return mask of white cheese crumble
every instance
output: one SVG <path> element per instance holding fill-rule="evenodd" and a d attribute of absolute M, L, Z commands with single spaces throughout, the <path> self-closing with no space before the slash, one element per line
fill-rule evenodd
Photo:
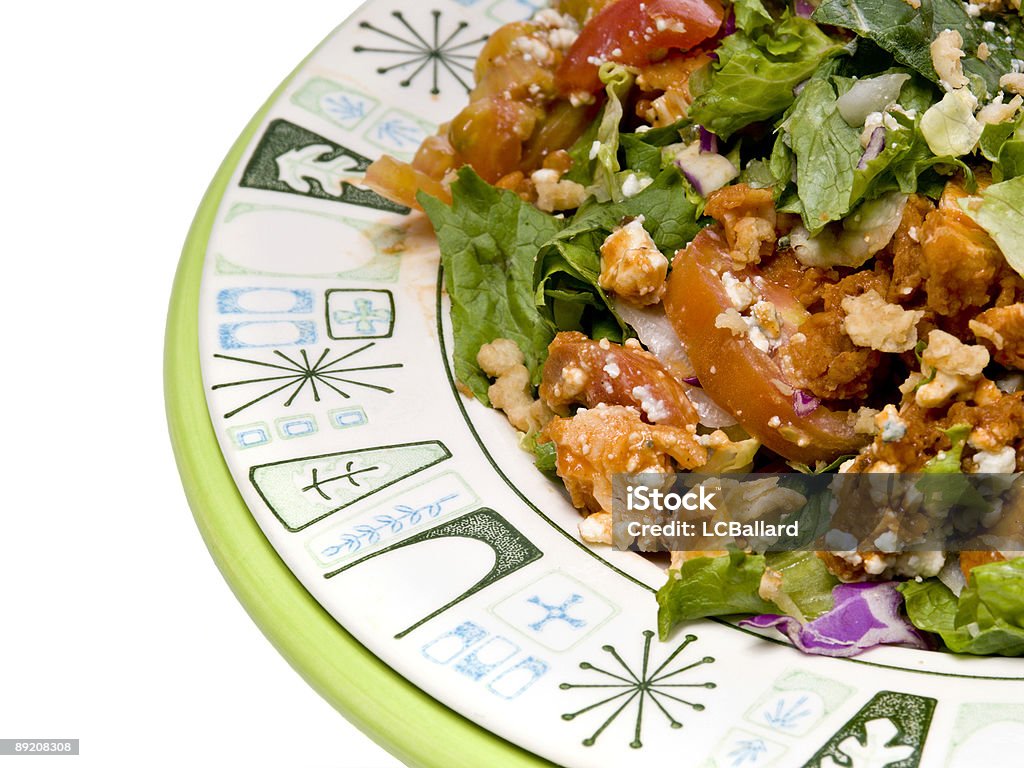
<path fill-rule="evenodd" d="M 1002 474 L 1009 474 L 1014 472 L 1016 467 L 1016 451 L 1010 446 L 1006 446 L 994 452 L 986 451 L 978 451 L 973 457 L 977 473 Z"/>
<path fill-rule="evenodd" d="M 964 42 L 961 34 L 958 30 L 945 29 L 937 35 L 930 45 L 930 52 L 933 65 L 943 87 L 949 90 L 954 90 L 968 85 L 968 80 L 964 74 L 961 60 L 965 54 L 962 48 Z"/>
<path fill-rule="evenodd" d="M 906 435 L 907 425 L 900 417 L 894 404 L 887 404 L 882 411 L 875 416 L 875 423 L 884 442 L 895 442 L 900 440 Z"/>
<path fill-rule="evenodd" d="M 664 402 L 654 397 L 648 386 L 639 386 L 633 388 L 631 393 L 634 398 L 640 402 L 640 408 L 654 424 L 666 420 L 670 417 L 670 413 Z"/>
<path fill-rule="evenodd" d="M 843 320 L 844 329 L 854 344 L 883 352 L 892 353 L 908 351 L 914 347 L 918 339 L 916 326 L 925 314 L 919 310 L 905 310 L 900 306 L 886 302 L 876 290 L 872 289 L 859 296 L 847 296 L 842 301 L 842 308 L 846 315 Z"/>

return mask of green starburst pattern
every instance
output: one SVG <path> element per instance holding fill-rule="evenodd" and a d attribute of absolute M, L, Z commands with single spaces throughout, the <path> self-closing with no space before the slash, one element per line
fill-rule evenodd
<path fill-rule="evenodd" d="M 574 712 L 563 714 L 562 719 L 569 721 L 590 712 L 613 708 L 593 733 L 582 741 L 583 746 L 592 746 L 598 738 L 619 716 L 635 709 L 634 737 L 629 746 L 639 749 L 643 746 L 641 734 L 647 701 L 667 719 L 670 728 L 677 729 L 684 725 L 669 711 L 684 706 L 695 712 L 704 711 L 704 705 L 675 694 L 684 692 L 678 689 L 694 688 L 713 689 L 717 684 L 710 682 L 679 682 L 678 676 L 715 661 L 714 657 L 706 656 L 677 668 L 673 663 L 685 649 L 698 639 L 695 635 L 686 635 L 681 643 L 653 670 L 651 646 L 654 631 L 643 631 L 644 641 L 641 665 L 635 671 L 610 644 L 601 647 L 616 664 L 611 671 L 586 661 L 580 663 L 579 668 L 599 674 L 603 682 L 587 683 L 561 683 L 561 690 L 582 689 L 603 689 L 611 695 Z"/>

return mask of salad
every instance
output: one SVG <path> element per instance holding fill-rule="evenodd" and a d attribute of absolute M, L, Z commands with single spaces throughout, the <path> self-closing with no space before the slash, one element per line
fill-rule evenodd
<path fill-rule="evenodd" d="M 365 183 L 393 200 L 425 211 L 437 234 L 451 310 L 456 375 L 465 394 L 504 412 L 541 470 L 559 478 L 581 515 L 580 536 L 595 545 L 612 543 L 612 477 L 621 473 L 734 472 L 1012 474 L 1024 468 L 1024 65 L 1019 0 L 793 0 L 554 0 L 553 6 L 491 34 L 479 57 L 469 104 L 423 143 L 411 164 L 384 156 L 369 168 Z M 805 652 L 849 656 L 885 642 L 975 654 L 1024 655 L 1024 553 L 1011 551 L 911 552 L 837 549 L 762 553 L 749 549 L 673 552 L 665 585 L 657 595 L 662 636 L 680 623 L 707 616 L 747 614 L 749 626 L 779 629 Z M 1010 511 L 1007 525 L 1024 528 L 1024 515 Z"/>

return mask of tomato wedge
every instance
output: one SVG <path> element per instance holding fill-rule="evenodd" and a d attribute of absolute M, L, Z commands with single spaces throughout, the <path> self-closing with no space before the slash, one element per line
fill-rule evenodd
<path fill-rule="evenodd" d="M 732 306 L 715 265 L 728 264 L 728 245 L 713 229 L 705 229 L 698 234 L 688 248 L 675 255 L 664 301 L 666 314 L 684 345 L 702 386 L 711 398 L 735 415 L 742 426 L 771 450 L 788 459 L 813 465 L 818 460 L 829 461 L 841 455 L 856 453 L 867 441 L 866 436 L 854 433 L 852 413 L 836 411 L 820 406 L 804 416 L 796 412 L 792 394 L 785 394 L 785 377 L 779 365 L 769 353 L 759 350 L 744 336 L 735 336 L 730 329 L 716 327 L 716 319 L 721 312 Z M 786 293 L 796 303 L 787 289 L 777 284 L 770 286 L 770 297 L 777 305 L 786 300 Z"/>
<path fill-rule="evenodd" d="M 598 63 L 608 61 L 637 66 L 647 64 L 670 49 L 689 50 L 715 35 L 722 24 L 724 11 L 718 0 L 616 0 L 596 14 L 584 27 L 557 70 L 555 79 L 563 93 L 585 92 L 590 93 L 600 90 L 601 84 L 598 74 Z"/>

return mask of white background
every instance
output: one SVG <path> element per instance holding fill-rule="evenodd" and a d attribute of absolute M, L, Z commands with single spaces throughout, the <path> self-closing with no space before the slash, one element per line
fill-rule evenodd
<path fill-rule="evenodd" d="M 231 595 L 200 539 L 179 484 L 166 432 L 161 376 L 164 321 L 178 254 L 203 191 L 237 134 L 282 78 L 357 5 L 352 0 L 87 2 L 5 2 L 0 10 L 0 198 L 3 378 L 0 417 L 0 738 L 81 738 L 82 756 L 41 758 L 31 764 L 107 766 L 321 766 L 333 768 L 394 768 L 400 765 L 321 700 L 272 648 Z"/>

